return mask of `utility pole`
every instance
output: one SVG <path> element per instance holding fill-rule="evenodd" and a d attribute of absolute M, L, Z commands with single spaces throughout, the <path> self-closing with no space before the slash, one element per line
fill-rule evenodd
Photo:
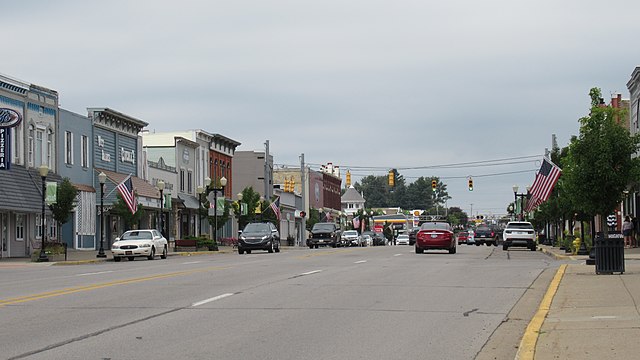
<path fill-rule="evenodd" d="M 470 217 L 473 218 L 473 203 L 471 203 L 470 206 L 471 206 Z"/>
<path fill-rule="evenodd" d="M 264 197 L 270 201 L 271 201 L 272 181 L 270 172 L 269 157 L 269 140 L 266 140 L 264 144 L 265 146 L 265 152 L 264 175 Z"/>
<path fill-rule="evenodd" d="M 302 209 L 305 213 L 305 216 L 302 217 L 301 226 L 302 226 L 301 233 L 301 239 L 299 243 L 301 247 L 306 246 L 305 242 L 306 232 L 306 216 L 309 212 L 306 207 L 307 206 L 306 201 L 306 190 L 305 171 L 305 167 L 304 152 L 300 156 L 300 169 L 301 173 L 300 177 L 301 187 L 301 205 Z"/>

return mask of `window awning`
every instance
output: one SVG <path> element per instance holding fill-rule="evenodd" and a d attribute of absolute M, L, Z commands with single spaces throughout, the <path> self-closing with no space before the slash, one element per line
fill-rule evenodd
<path fill-rule="evenodd" d="M 191 195 L 185 194 L 178 194 L 178 198 L 184 202 L 185 209 L 186 208 L 191 209 L 195 209 L 197 210 L 200 205 L 200 204 L 197 198 Z"/>

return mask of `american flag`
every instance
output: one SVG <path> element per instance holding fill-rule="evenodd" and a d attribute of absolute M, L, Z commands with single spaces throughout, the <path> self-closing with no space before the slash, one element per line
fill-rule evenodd
<path fill-rule="evenodd" d="M 355 229 L 358 229 L 360 226 L 360 221 L 359 216 L 355 216 L 357 217 L 354 217 L 352 221 L 353 225 L 354 230 Z"/>
<path fill-rule="evenodd" d="M 277 199 L 270 204 L 270 207 L 273 211 L 276 216 L 277 219 L 280 220 L 281 215 L 279 207 L 280 205 L 280 197 L 277 198 Z"/>
<path fill-rule="evenodd" d="M 561 169 L 546 158 L 544 158 L 540 169 L 532 186 L 529 191 L 530 198 L 528 200 L 525 210 L 527 212 L 533 211 L 537 207 L 548 199 L 561 174 Z"/>
<path fill-rule="evenodd" d="M 137 203 L 133 189 L 131 175 L 130 175 L 118 185 L 117 188 L 123 199 L 127 205 L 132 214 L 135 214 L 137 211 Z"/>

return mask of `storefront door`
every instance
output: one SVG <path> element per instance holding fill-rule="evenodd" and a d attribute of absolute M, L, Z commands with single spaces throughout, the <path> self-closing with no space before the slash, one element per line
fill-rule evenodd
<path fill-rule="evenodd" d="M 8 245 L 8 214 L 0 213 L 0 246 L 1 250 L 0 254 L 0 258 L 8 257 L 8 250 L 9 252 Z"/>

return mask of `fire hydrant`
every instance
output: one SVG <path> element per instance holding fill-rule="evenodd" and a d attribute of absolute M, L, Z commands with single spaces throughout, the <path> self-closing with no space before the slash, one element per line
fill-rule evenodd
<path fill-rule="evenodd" d="M 575 255 L 580 247 L 581 243 L 581 239 L 578 237 L 577 236 L 573 242 L 573 248 L 574 250 L 573 252 Z"/>

